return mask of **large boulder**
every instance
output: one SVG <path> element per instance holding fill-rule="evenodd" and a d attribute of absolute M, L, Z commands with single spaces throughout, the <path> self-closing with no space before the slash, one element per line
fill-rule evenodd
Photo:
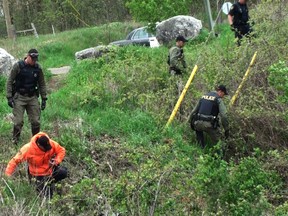
<path fill-rule="evenodd" d="M 17 61 L 12 55 L 8 53 L 5 49 L 1 48 L 0 49 L 0 75 L 5 75 L 7 76 L 10 72 L 14 63 Z"/>
<path fill-rule="evenodd" d="M 202 28 L 202 24 L 201 20 L 199 20 L 191 16 L 188 16 L 180 15 L 178 16 L 172 17 L 157 24 L 156 29 L 156 37 L 160 43 L 167 43 L 173 40 L 175 40 L 178 35 L 182 35 L 187 38 L 190 39 L 196 37 L 199 33 Z"/>
<path fill-rule="evenodd" d="M 76 60 L 80 60 L 88 58 L 98 58 L 103 56 L 103 54 L 105 54 L 111 51 L 112 48 L 113 50 L 113 47 L 109 45 L 108 46 L 100 45 L 99 46 L 85 49 L 75 53 L 75 56 Z"/>

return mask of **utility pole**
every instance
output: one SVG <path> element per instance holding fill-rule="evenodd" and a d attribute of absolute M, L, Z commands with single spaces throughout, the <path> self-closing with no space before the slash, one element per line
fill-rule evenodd
<path fill-rule="evenodd" d="M 204 0 L 205 8 L 206 8 L 206 12 L 208 16 L 208 19 L 210 31 L 213 31 L 214 25 L 212 17 L 210 2 L 209 0 Z"/>
<path fill-rule="evenodd" d="M 3 0 L 3 7 L 5 18 L 6 24 L 7 34 L 9 39 L 13 39 L 14 38 L 13 33 L 11 19 L 9 9 L 9 5 L 8 0 Z"/>

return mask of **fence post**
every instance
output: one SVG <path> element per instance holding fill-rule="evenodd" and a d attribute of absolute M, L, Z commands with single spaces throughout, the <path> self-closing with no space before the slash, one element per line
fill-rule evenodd
<path fill-rule="evenodd" d="M 53 24 L 52 26 L 52 30 L 54 37 L 55 35 L 55 30 Z"/>
<path fill-rule="evenodd" d="M 31 23 L 32 28 L 34 32 L 35 37 L 38 38 L 39 38 L 38 34 L 35 27 L 33 23 Z"/>

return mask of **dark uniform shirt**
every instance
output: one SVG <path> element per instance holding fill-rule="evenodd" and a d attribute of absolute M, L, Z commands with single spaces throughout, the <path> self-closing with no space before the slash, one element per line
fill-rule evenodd
<path fill-rule="evenodd" d="M 170 69 L 170 73 L 175 74 L 180 74 L 184 73 L 184 72 L 186 68 L 186 64 L 185 57 L 183 51 L 183 49 L 176 46 L 175 46 L 171 48 L 170 47 L 168 59 L 169 62 L 168 62 Z"/>
<path fill-rule="evenodd" d="M 26 63 L 24 64 L 24 62 L 19 61 L 13 65 L 13 67 L 7 81 L 7 91 L 6 96 L 7 98 L 11 98 L 13 95 L 13 83 L 20 77 L 19 74 L 21 71 L 21 69 L 20 64 L 23 62 L 24 65 L 27 69 L 28 70 L 33 70 L 37 68 L 37 73 L 38 79 L 36 84 L 39 91 L 42 99 L 46 99 L 47 97 L 47 91 L 43 72 L 39 64 L 36 66 L 27 65 Z M 23 80 L 19 80 L 20 83 Z M 36 74 L 35 75 L 36 77 Z"/>
<path fill-rule="evenodd" d="M 233 4 L 231 8 L 230 7 L 229 15 L 233 16 L 233 26 L 236 28 L 240 26 L 243 26 L 248 25 L 249 18 L 249 14 L 247 5 L 245 4 L 241 4 L 238 2 L 234 4 Z"/>

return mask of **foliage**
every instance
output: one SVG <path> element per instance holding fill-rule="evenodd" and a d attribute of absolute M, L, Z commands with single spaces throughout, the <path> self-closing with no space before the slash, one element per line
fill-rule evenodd
<path fill-rule="evenodd" d="M 280 102 L 287 103 L 288 101 L 288 67 L 284 61 L 280 61 L 277 63 L 272 65 L 269 69 L 270 74 L 269 74 L 268 78 L 269 84 L 275 88 L 280 94 L 280 96 L 278 96 Z"/>
<path fill-rule="evenodd" d="M 268 211 L 271 206 L 270 206 L 266 197 L 265 198 L 266 189 L 270 187 L 270 193 L 278 187 L 274 187 L 279 184 L 279 179 L 272 170 L 270 173 L 264 170 L 258 158 L 252 157 L 243 158 L 238 164 L 230 163 L 229 165 L 218 157 L 208 155 L 204 155 L 199 158 L 196 170 L 194 176 L 193 185 L 200 200 L 205 200 L 205 205 L 201 204 L 203 208 L 207 208 L 208 212 L 214 212 L 222 215 L 260 215 Z"/>
<path fill-rule="evenodd" d="M 75 52 L 85 49 L 89 47 L 95 47 L 99 45 L 104 45 L 116 40 L 120 39 L 125 38 L 128 33 L 139 24 L 135 24 L 123 23 L 116 22 L 97 27 L 85 28 L 77 29 L 72 31 L 66 32 L 62 32 L 55 35 L 50 34 L 46 35 L 39 35 L 39 39 L 36 39 L 32 36 L 22 37 L 17 38 L 16 42 L 9 40 L 4 40 L 0 41 L 1 47 L 9 51 L 9 53 L 15 57 L 20 59 L 24 58 L 28 50 L 32 47 L 37 48 L 40 54 L 39 58 L 39 62 L 44 69 L 50 67 L 59 67 L 65 65 L 70 65 L 74 60 Z"/>
<path fill-rule="evenodd" d="M 138 21 L 155 23 L 171 17 L 177 15 L 181 14 L 185 15 L 188 14 L 191 2 L 190 0 L 178 1 L 179 2 L 168 0 L 147 0 L 143 1 L 137 0 L 129 0 L 126 4 L 130 11 L 133 17 Z"/>
<path fill-rule="evenodd" d="M 61 89 L 50 89 L 46 108 L 41 117 L 42 129 L 67 149 L 67 154 L 63 163 L 70 172 L 70 177 L 62 182 L 60 195 L 55 195 L 51 202 L 43 202 L 37 198 L 25 177 L 26 167 L 20 166 L 12 182 L 12 190 L 15 195 L 15 200 L 1 177 L 0 207 L 1 212 L 10 212 L 23 209 L 21 203 L 26 204 L 23 212 L 29 214 L 31 208 L 33 214 L 72 215 L 122 214 L 129 215 L 285 215 L 287 211 L 287 171 L 287 104 L 275 100 L 280 92 L 277 86 L 279 82 L 269 83 L 269 77 L 278 77 L 278 69 L 286 68 L 277 64 L 277 72 L 269 73 L 269 68 L 278 61 L 287 57 L 287 41 L 283 37 L 287 31 L 287 16 L 275 16 L 278 12 L 285 13 L 287 8 L 281 8 L 279 4 L 272 5 L 265 1 L 255 9 L 258 14 L 254 28 L 258 36 L 250 41 L 244 39 L 240 48 L 236 46 L 228 25 L 217 25 L 218 37 L 208 37 L 208 32 L 204 29 L 199 37 L 186 44 L 184 50 L 188 65 L 187 73 L 182 78 L 187 81 L 194 64 L 200 66 L 196 76 L 185 97 L 181 119 L 178 114 L 171 127 L 163 129 L 175 103 L 175 84 L 168 74 L 166 61 L 168 48 L 163 46 L 156 49 L 132 46 L 115 49 L 101 58 L 83 60 L 77 63 L 74 59 L 74 52 L 101 43 L 107 44 L 109 35 L 114 38 L 125 34 L 133 25 L 115 23 L 101 27 L 85 28 L 54 35 L 41 35 L 37 40 L 31 37 L 23 37 L 14 44 L 1 43 L 8 47 L 8 51 L 20 56 L 33 44 L 40 50 L 40 63 L 45 67 L 69 65 L 73 68 L 61 82 Z M 196 145 L 194 134 L 185 122 L 193 106 L 203 93 L 212 90 L 214 86 L 220 83 L 226 84 L 231 95 L 235 93 L 256 49 L 258 53 L 257 59 L 234 107 L 229 108 L 231 126 L 231 138 L 224 143 L 224 159 L 218 155 L 221 143 L 214 148 L 210 146 L 203 150 Z M 0 129 L 1 149 L 0 160 L 3 171 L 9 159 L 17 152 L 19 147 L 12 146 L 10 142 L 12 125 L 9 116 L 11 110 L 6 104 L 4 88 L 0 95 L 0 110 L 1 120 Z M 30 127 L 26 118 L 21 138 L 24 143 L 30 140 Z M 224 99 L 225 104 L 229 103 L 230 96 Z M 278 34 L 267 34 L 270 30 Z"/>
<path fill-rule="evenodd" d="M 125 21 L 129 16 L 123 0 L 111 1 L 113 0 L 100 0 L 96 1 L 90 0 L 75 0 L 53 1 L 48 0 L 38 1 L 26 0 L 28 1 L 10 1 L 10 14 L 13 18 L 13 22 L 17 32 L 26 29 L 31 29 L 31 23 L 34 23 L 38 33 L 42 34 L 53 33 L 53 27 L 56 32 L 85 27 L 92 27 L 96 25 L 108 23 L 116 21 Z"/>

